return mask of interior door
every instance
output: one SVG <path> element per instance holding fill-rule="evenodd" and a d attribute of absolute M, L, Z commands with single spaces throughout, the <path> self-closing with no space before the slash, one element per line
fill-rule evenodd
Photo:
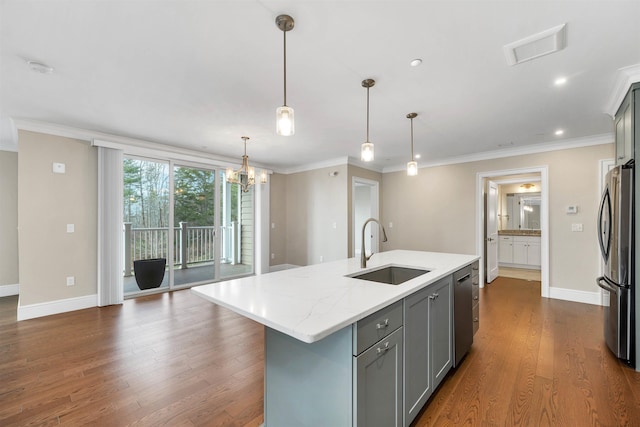
<path fill-rule="evenodd" d="M 485 206 L 486 212 L 485 220 L 486 224 L 486 240 L 485 253 L 487 277 L 486 278 L 487 283 L 491 283 L 498 275 L 498 218 L 497 214 L 498 202 L 498 187 L 496 183 L 492 181 L 488 181 L 487 190 L 487 197 Z"/>

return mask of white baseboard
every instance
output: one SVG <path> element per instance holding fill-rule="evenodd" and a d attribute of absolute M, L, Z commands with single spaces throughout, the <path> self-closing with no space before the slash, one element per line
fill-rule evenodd
<path fill-rule="evenodd" d="M 18 301 L 17 316 L 17 320 L 19 321 L 72 311 L 94 307 L 97 307 L 97 294 L 85 296 L 28 305 L 22 305 Z"/>
<path fill-rule="evenodd" d="M 273 272 L 291 269 L 300 267 L 298 265 L 288 264 L 282 264 L 278 265 L 270 266 L 269 271 L 269 272 Z"/>
<path fill-rule="evenodd" d="M 570 301 L 595 305 L 603 305 L 603 300 L 601 292 L 598 291 L 592 292 L 560 288 L 551 286 L 549 289 L 549 297 L 555 299 Z"/>
<path fill-rule="evenodd" d="M 9 285 L 0 285 L 0 297 L 12 296 L 13 295 L 19 295 L 19 284 L 11 284 Z"/>

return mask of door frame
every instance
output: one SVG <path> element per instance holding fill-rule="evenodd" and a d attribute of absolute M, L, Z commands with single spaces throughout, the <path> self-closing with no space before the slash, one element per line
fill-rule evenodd
<path fill-rule="evenodd" d="M 352 236 L 352 250 L 351 256 L 354 257 L 356 253 L 356 249 L 359 248 L 362 242 L 360 242 L 362 229 L 356 230 L 355 218 L 356 212 L 356 205 L 355 201 L 356 187 L 359 185 L 364 185 L 370 188 L 370 209 L 372 213 L 372 217 L 380 220 L 379 215 L 379 189 L 380 183 L 377 181 L 355 176 L 352 176 L 351 201 L 351 212 Z M 375 236 L 371 243 L 371 250 L 378 253 L 379 247 L 379 238 L 378 240 L 379 227 L 372 226 L 371 228 L 373 236 Z"/>
<path fill-rule="evenodd" d="M 476 175 L 476 253 L 481 256 L 479 276 L 483 278 L 479 286 L 484 287 L 485 281 L 485 255 L 484 251 L 485 229 L 485 214 L 484 179 L 492 178 L 497 183 L 502 183 L 498 178 L 502 176 L 504 177 L 527 174 L 540 174 L 541 192 L 541 297 L 550 298 L 549 273 L 549 202 L 548 165 L 534 167 L 502 170 L 479 172 Z M 525 181 L 531 181 L 530 177 Z"/>
<path fill-rule="evenodd" d="M 495 211 L 495 220 L 496 240 L 493 244 L 495 245 L 495 251 L 490 251 L 495 253 L 495 270 L 498 270 L 498 251 L 499 239 L 497 239 L 498 231 L 499 228 L 498 211 L 499 200 L 497 199 L 499 192 L 499 183 L 496 181 L 489 178 L 486 183 L 486 188 L 485 215 L 493 208 Z M 492 244 L 488 241 L 491 234 L 488 229 L 488 218 L 485 217 L 485 253 L 485 265 L 488 269 L 491 267 L 489 261 L 489 246 Z M 496 201 L 490 201 L 490 190 L 492 186 L 495 186 L 496 196 Z M 490 276 L 488 271 L 484 282 L 490 283 L 498 277 L 496 271 L 496 276 L 490 281 L 488 280 Z M 492 207 L 489 206 L 490 202 L 496 205 Z"/>

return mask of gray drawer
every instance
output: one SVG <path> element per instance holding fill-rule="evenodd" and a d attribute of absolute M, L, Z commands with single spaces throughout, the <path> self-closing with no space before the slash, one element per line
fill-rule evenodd
<path fill-rule="evenodd" d="M 401 300 L 359 321 L 353 326 L 354 330 L 353 337 L 353 354 L 358 355 L 384 337 L 390 334 L 403 324 L 402 300 Z"/>

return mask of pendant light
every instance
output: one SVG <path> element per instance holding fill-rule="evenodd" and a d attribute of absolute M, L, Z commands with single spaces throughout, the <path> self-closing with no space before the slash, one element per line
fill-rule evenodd
<path fill-rule="evenodd" d="M 282 14 L 278 16 L 275 21 L 278 28 L 283 32 L 284 42 L 284 105 L 276 109 L 276 131 L 277 135 L 288 136 L 294 135 L 295 131 L 294 114 L 293 108 L 287 106 L 286 77 L 286 33 L 294 28 L 294 20 L 291 16 Z"/>
<path fill-rule="evenodd" d="M 364 162 L 369 162 L 374 160 L 374 144 L 369 141 L 369 89 L 375 85 L 375 80 L 371 79 L 366 79 L 362 81 L 362 86 L 367 89 L 367 109 L 366 132 L 366 141 L 362 144 L 361 149 L 361 160 Z"/>
<path fill-rule="evenodd" d="M 251 186 L 255 185 L 255 168 L 249 166 L 248 161 L 248 157 L 246 148 L 249 137 L 244 136 L 240 138 L 244 141 L 244 154 L 242 157 L 242 166 L 237 170 L 233 170 L 233 168 L 227 168 L 226 173 L 226 180 L 228 183 L 241 185 L 240 186 L 243 192 L 248 192 Z M 260 175 L 260 183 L 267 183 L 267 172 L 263 170 Z"/>
<path fill-rule="evenodd" d="M 411 123 L 411 161 L 407 163 L 407 176 L 416 176 L 418 173 L 418 167 L 417 163 L 414 159 L 414 155 L 413 132 L 413 118 L 417 117 L 417 113 L 410 113 L 405 116 L 410 119 Z"/>

